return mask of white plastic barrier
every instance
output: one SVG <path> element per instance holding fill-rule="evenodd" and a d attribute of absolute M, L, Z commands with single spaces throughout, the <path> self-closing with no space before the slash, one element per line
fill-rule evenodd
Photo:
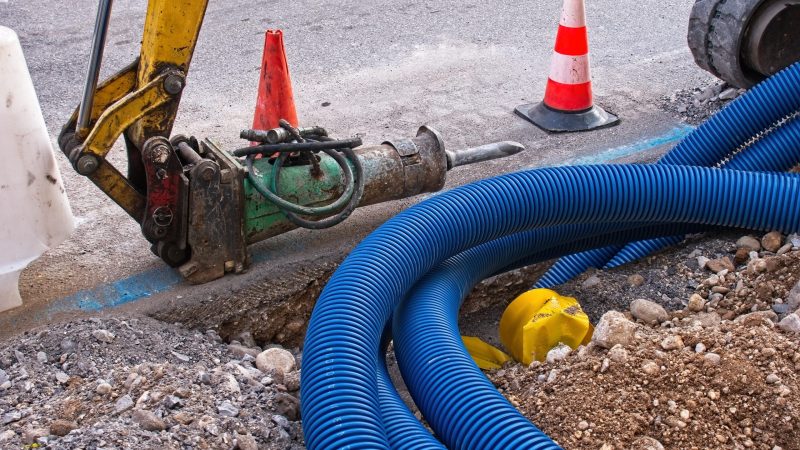
<path fill-rule="evenodd" d="M 66 239 L 74 229 L 74 222 L 46 127 L 32 82 L 17 35 L 13 30 L 0 26 L 0 311 L 20 306 L 22 302 L 18 289 L 19 274 L 29 263 L 39 257 L 42 253 Z"/>

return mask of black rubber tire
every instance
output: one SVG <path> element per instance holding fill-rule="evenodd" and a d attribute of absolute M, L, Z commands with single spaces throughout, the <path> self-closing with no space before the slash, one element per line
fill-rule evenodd
<path fill-rule="evenodd" d="M 708 60 L 707 43 L 709 29 L 717 4 L 720 0 L 696 0 L 691 12 L 687 37 L 689 47 L 696 63 L 699 67 L 719 77 L 719 75 L 714 68 L 710 65 Z"/>
<path fill-rule="evenodd" d="M 693 8 L 690 18 L 688 36 L 689 46 L 698 65 L 731 85 L 741 88 L 749 88 L 762 80 L 764 76 L 747 68 L 742 60 L 741 47 L 749 21 L 764 0 L 697 0 Z"/>

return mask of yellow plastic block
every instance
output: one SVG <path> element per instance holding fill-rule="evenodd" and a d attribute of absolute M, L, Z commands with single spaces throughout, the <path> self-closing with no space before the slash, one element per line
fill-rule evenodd
<path fill-rule="evenodd" d="M 504 363 L 512 360 L 512 358 L 502 351 L 476 337 L 461 336 L 465 347 L 479 368 L 486 370 L 497 369 L 501 368 Z"/>
<path fill-rule="evenodd" d="M 578 301 L 574 298 L 562 296 L 551 290 L 545 289 L 537 289 L 526 292 L 513 301 L 505 311 L 500 322 L 500 337 L 505 347 L 517 361 L 527 365 L 535 360 L 543 362 L 548 351 L 561 342 L 573 348 L 585 343 L 591 338 L 593 329 L 588 317 L 582 310 Z"/>

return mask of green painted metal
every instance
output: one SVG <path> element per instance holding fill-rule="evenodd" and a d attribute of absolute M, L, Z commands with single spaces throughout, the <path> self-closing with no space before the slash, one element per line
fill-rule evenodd
<path fill-rule="evenodd" d="M 331 158 L 326 155 L 321 155 L 320 166 L 322 174 L 318 179 L 311 176 L 311 166 L 294 166 L 284 167 L 281 172 L 280 183 L 281 196 L 289 201 L 307 206 L 319 206 L 331 203 L 342 194 L 345 178 L 337 163 Z M 245 179 L 244 184 L 245 206 L 245 236 L 248 244 L 263 240 L 283 233 L 295 228 L 278 208 L 255 190 L 249 180 Z M 256 173 L 266 186 L 270 186 L 272 181 L 272 165 L 267 158 L 263 158 L 254 163 Z"/>

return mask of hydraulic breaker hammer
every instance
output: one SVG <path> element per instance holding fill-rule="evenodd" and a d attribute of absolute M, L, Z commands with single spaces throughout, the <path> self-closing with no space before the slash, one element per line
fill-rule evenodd
<path fill-rule="evenodd" d="M 100 1 L 93 48 L 82 102 L 60 133 L 59 145 L 78 173 L 90 179 L 138 222 L 154 253 L 193 283 L 202 283 L 245 270 L 249 266 L 248 245 L 300 227 L 319 229 L 331 227 L 345 220 L 355 208 L 440 190 L 445 185 L 446 173 L 451 168 L 517 153 L 523 146 L 508 141 L 460 151 L 446 150 L 440 134 L 425 126 L 413 137 L 365 147 L 359 139 L 335 140 L 321 127 L 296 128 L 284 121 L 274 130 L 245 130 L 240 136 L 257 144 L 234 151 L 224 150 L 208 139 L 170 135 L 207 3 L 203 0 L 149 0 L 140 56 L 134 63 L 98 85 L 98 76 L 112 0 Z M 119 137 L 124 137 L 128 162 L 126 177 L 105 158 Z"/>

